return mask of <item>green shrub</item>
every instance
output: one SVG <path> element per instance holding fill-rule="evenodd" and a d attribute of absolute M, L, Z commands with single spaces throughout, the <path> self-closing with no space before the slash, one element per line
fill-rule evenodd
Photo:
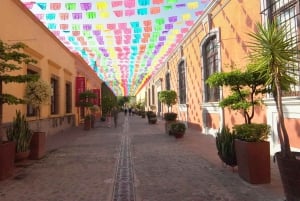
<path fill-rule="evenodd" d="M 235 130 L 237 139 L 238 139 L 249 142 L 254 142 L 265 141 L 268 137 L 270 133 L 270 126 L 266 124 L 260 124 L 252 123 L 250 124 L 246 124 L 236 125 L 232 128 Z"/>
<path fill-rule="evenodd" d="M 186 128 L 185 124 L 181 122 L 174 122 L 176 123 L 172 123 L 170 127 L 170 131 L 173 133 L 181 133 L 185 132 Z"/>
<path fill-rule="evenodd" d="M 168 121 L 172 121 L 176 120 L 177 116 L 177 113 L 169 112 L 170 113 L 165 113 L 164 115 L 164 119 Z"/>

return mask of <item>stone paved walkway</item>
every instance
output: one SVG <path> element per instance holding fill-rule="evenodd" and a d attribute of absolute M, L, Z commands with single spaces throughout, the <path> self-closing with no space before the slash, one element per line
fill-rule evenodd
<path fill-rule="evenodd" d="M 222 165 L 217 155 L 213 137 L 201 134 L 196 130 L 188 129 L 183 139 L 176 139 L 164 133 L 164 121 L 158 121 L 156 125 L 149 124 L 139 116 L 125 116 L 120 112 L 120 121 L 117 128 L 109 127 L 102 122 L 98 122 L 95 129 L 86 132 L 81 128 L 74 128 L 53 136 L 49 136 L 47 140 L 47 147 L 48 151 L 46 157 L 38 161 L 27 161 L 18 165 L 15 177 L 0 182 L 0 201 L 7 201 L 132 201 L 260 201 L 283 201 L 283 194 L 276 164 L 272 163 L 272 176 L 270 184 L 260 185 L 251 185 L 242 180 L 235 171 Z M 126 180 L 128 185 L 123 185 Z"/>

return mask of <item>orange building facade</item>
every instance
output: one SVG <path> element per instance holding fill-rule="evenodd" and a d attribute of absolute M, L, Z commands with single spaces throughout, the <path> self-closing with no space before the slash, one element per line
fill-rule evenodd
<path fill-rule="evenodd" d="M 23 42 L 28 46 L 24 51 L 38 62 L 33 65 L 23 65 L 23 68 L 16 74 L 38 73 L 41 79 L 47 81 L 51 86 L 51 100 L 50 104 L 42 106 L 41 111 L 42 127 L 47 134 L 51 134 L 59 132 L 73 126 L 79 125 L 81 118 L 80 110 L 75 106 L 76 77 L 85 77 L 85 89 L 95 89 L 99 90 L 99 95 L 98 99 L 100 100 L 100 91 L 102 82 L 96 74 L 81 57 L 72 53 L 29 11 L 26 8 L 19 0 L 2 0 L 0 8 L 0 39 L 4 42 L 10 44 L 18 42 Z M 27 119 L 33 124 L 36 118 L 27 105 L 5 105 L 4 106 L 3 120 L 4 126 L 11 122 L 15 114 L 15 110 L 21 110 L 22 113 L 27 115 Z M 25 84 L 10 84 L 3 87 L 3 92 L 11 93 L 18 97 L 24 97 Z"/>
<path fill-rule="evenodd" d="M 296 21 L 299 10 L 299 2 L 295 1 L 277 1 L 276 5 L 267 0 L 255 1 L 246 1 L 216 0 L 211 2 L 201 17 L 191 29 L 181 44 L 178 44 L 176 51 L 170 55 L 159 72 L 157 73 L 137 95 L 137 100 L 145 100 L 146 110 L 150 109 L 150 105 L 156 105 L 158 115 L 162 115 L 168 109 L 158 101 L 158 93 L 163 90 L 176 90 L 178 97 L 177 104 L 172 107 L 172 110 L 178 114 L 178 120 L 185 122 L 190 127 L 198 128 L 200 133 L 215 135 L 218 130 L 224 126 L 228 126 L 230 129 L 233 125 L 244 123 L 243 115 L 239 112 L 224 108 L 219 107 L 219 101 L 229 93 L 229 89 L 224 87 L 219 90 L 213 89 L 208 87 L 205 82 L 208 76 L 216 72 L 227 72 L 232 70 L 232 67 L 244 69 L 248 61 L 247 56 L 250 53 L 246 43 L 250 41 L 248 33 L 255 30 L 256 23 L 264 21 L 268 15 L 278 15 L 281 11 L 283 15 L 275 16 L 282 20 L 286 20 L 287 6 L 284 4 L 289 4 L 288 10 L 290 14 L 294 12 L 294 17 Z M 294 96 L 284 97 L 284 103 L 286 122 L 292 143 L 293 149 L 300 149 L 300 136 L 298 132 L 300 125 L 300 107 L 299 86 L 294 86 L 295 91 Z M 276 127 L 277 116 L 275 104 L 269 94 L 264 100 L 265 104 L 255 109 L 255 118 L 252 122 L 263 123 L 268 123 L 272 128 L 272 133 L 270 137 L 271 151 L 273 153 L 279 150 Z M 299 28 L 296 24 L 293 28 L 296 33 L 299 34 Z"/>

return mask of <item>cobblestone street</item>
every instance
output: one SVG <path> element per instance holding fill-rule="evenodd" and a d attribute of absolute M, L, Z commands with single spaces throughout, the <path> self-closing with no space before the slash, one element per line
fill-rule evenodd
<path fill-rule="evenodd" d="M 276 164 L 271 161 L 272 173 L 271 183 L 263 185 L 251 185 L 242 180 L 236 171 L 222 165 L 217 155 L 213 136 L 202 135 L 194 129 L 188 129 L 183 139 L 176 139 L 164 133 L 164 121 L 160 120 L 154 125 L 150 124 L 139 116 L 125 116 L 121 112 L 119 118 L 120 122 L 117 128 L 109 127 L 103 122 L 97 122 L 96 128 L 87 132 L 80 128 L 74 128 L 53 136 L 49 136 L 47 140 L 47 156 L 38 161 L 27 161 L 17 165 L 15 177 L 0 182 L 0 201 L 7 201 L 255 201 L 284 201 L 283 194 Z"/>

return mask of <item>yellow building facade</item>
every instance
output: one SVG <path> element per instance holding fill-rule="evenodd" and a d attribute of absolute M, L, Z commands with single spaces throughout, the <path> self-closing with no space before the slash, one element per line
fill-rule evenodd
<path fill-rule="evenodd" d="M 50 104 L 42 106 L 41 110 L 42 128 L 49 134 L 56 133 L 65 129 L 79 124 L 80 118 L 80 111 L 76 108 L 75 103 L 76 77 L 81 76 L 85 77 L 85 82 L 86 89 L 101 89 L 101 81 L 96 74 L 81 57 L 72 53 L 18 0 L 2 0 L 0 8 L 0 24 L 1 28 L 0 33 L 0 39 L 4 42 L 10 44 L 18 42 L 22 42 L 27 45 L 25 52 L 38 62 L 32 65 L 23 65 L 23 69 L 15 73 L 19 74 L 38 73 L 41 79 L 47 81 L 51 86 L 51 100 Z M 15 114 L 15 110 L 21 110 L 22 114 L 27 114 L 27 118 L 32 124 L 37 118 L 30 114 L 30 108 L 26 105 L 10 105 L 4 104 L 3 123 L 6 124 L 11 122 Z M 10 93 L 18 97 L 24 97 L 25 84 L 11 84 L 3 86 L 3 93 Z"/>
<path fill-rule="evenodd" d="M 137 96 L 141 99 L 145 98 L 146 109 L 149 109 L 150 105 L 156 105 L 158 115 L 162 116 L 168 109 L 159 102 L 158 95 L 161 90 L 176 90 L 178 97 L 177 104 L 172 107 L 173 112 L 178 113 L 178 120 L 185 122 L 190 127 L 198 128 L 200 133 L 215 135 L 218 130 L 224 126 L 228 126 L 230 129 L 233 125 L 244 123 L 243 115 L 239 112 L 228 109 L 219 107 L 219 101 L 229 93 L 229 88 L 224 87 L 219 90 L 209 88 L 205 81 L 209 76 L 215 72 L 226 72 L 231 71 L 233 67 L 241 69 L 245 68 L 248 62 L 247 55 L 250 53 L 246 43 L 250 41 L 248 33 L 255 31 L 256 23 L 264 21 L 268 15 L 275 15 L 274 8 L 280 6 L 284 7 L 284 2 L 271 8 L 268 0 L 256 1 L 248 1 L 216 0 L 211 2 L 200 18 L 190 30 L 182 43 L 178 44 L 176 50 L 171 54 L 163 65 L 161 69 L 146 85 L 144 91 L 139 92 Z M 277 114 L 274 102 L 269 96 L 264 99 L 266 104 L 256 108 L 253 122 L 262 123 L 268 123 L 272 128 L 272 134 L 270 138 L 271 146 L 271 150 L 273 153 L 279 150 L 279 145 L 277 137 L 276 122 Z M 300 123 L 300 113 L 295 112 L 295 105 L 300 111 L 299 104 L 299 96 L 293 96 L 284 98 L 286 121 L 292 143 L 293 149 L 300 149 L 300 138 L 297 133 Z M 294 3 L 292 9 L 299 10 L 299 4 Z"/>

